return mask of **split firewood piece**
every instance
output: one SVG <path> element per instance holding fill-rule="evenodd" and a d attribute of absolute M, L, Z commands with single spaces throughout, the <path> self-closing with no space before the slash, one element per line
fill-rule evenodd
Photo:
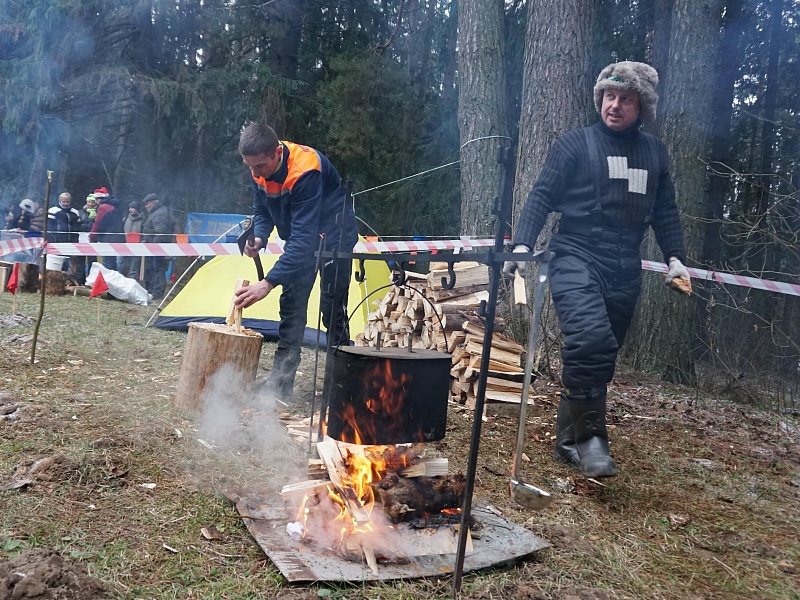
<path fill-rule="evenodd" d="M 291 502 L 296 498 L 302 499 L 305 496 L 312 496 L 329 488 L 331 482 L 327 480 L 322 480 L 316 479 L 314 480 L 308 480 L 286 485 L 282 489 L 280 493 L 284 501 Z"/>
<path fill-rule="evenodd" d="M 335 440 L 327 437 L 322 441 L 317 442 L 318 454 L 325 463 L 330 480 L 339 492 L 346 504 L 350 514 L 359 525 L 370 521 L 370 516 L 363 507 L 353 487 L 348 484 L 342 477 L 346 474 L 346 470 L 340 449 Z"/>
<path fill-rule="evenodd" d="M 447 458 L 422 458 L 417 463 L 406 468 L 401 471 L 402 477 L 418 477 L 425 476 L 430 477 L 447 475 L 449 467 L 449 462 Z"/>
<path fill-rule="evenodd" d="M 691 280 L 684 277 L 674 277 L 671 283 L 671 287 L 672 287 L 687 295 L 692 295 L 692 287 Z"/>
<path fill-rule="evenodd" d="M 328 479 L 327 469 L 323 460 L 321 459 L 310 459 L 308 460 L 306 476 L 310 479 L 316 480 L 323 479 Z"/>
<path fill-rule="evenodd" d="M 527 305 L 527 297 L 526 290 L 525 281 L 518 271 L 515 271 L 514 284 L 514 291 L 515 303 L 518 305 Z"/>
<path fill-rule="evenodd" d="M 370 568 L 374 573 L 378 573 L 378 565 L 374 549 L 368 544 L 363 544 L 362 548 L 366 562 Z"/>
<path fill-rule="evenodd" d="M 234 302 L 235 298 L 235 292 L 241 288 L 250 284 L 249 280 L 239 278 L 236 282 L 234 289 L 234 295 L 232 296 L 229 311 L 226 320 L 226 324 L 229 326 L 235 326 L 236 332 L 241 334 L 242 320 L 242 309 L 237 307 Z"/>

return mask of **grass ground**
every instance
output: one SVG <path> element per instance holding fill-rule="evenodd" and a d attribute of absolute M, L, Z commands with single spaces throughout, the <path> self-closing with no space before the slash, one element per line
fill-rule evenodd
<path fill-rule="evenodd" d="M 96 303 L 84 297 L 48 297 L 34 364 L 30 365 L 30 342 L 39 296 L 20 294 L 18 313 L 27 318 L 11 319 L 11 295 L 0 296 L 0 564 L 31 551 L 51 550 L 87 568 L 89 576 L 104 583 L 114 598 L 334 598 L 363 599 L 449 598 L 450 577 L 380 584 L 288 586 L 246 530 L 232 505 L 219 492 L 230 485 L 273 487 L 299 477 L 304 451 L 272 428 L 242 428 L 235 439 L 219 440 L 218 419 L 175 409 L 174 396 L 186 334 L 143 327 L 153 309 L 111 301 L 102 301 L 98 325 Z M 506 489 L 516 425 L 514 416 L 490 416 L 484 424 L 475 500 L 495 505 L 505 517 L 528 528 L 553 545 L 520 565 L 465 576 L 461 596 L 476 599 L 777 599 L 800 598 L 800 428 L 795 418 L 761 412 L 630 373 L 618 376 L 609 392 L 612 451 L 620 467 L 620 476 L 600 486 L 549 460 L 558 387 L 545 381 L 536 384 L 537 403 L 529 415 L 524 479 L 555 491 L 555 503 L 542 513 L 528 513 L 511 503 Z M 450 459 L 451 469 L 464 469 L 472 421 L 471 412 L 451 405 L 447 437 L 435 449 Z M 314 354 L 304 349 L 298 388 L 302 396 L 311 393 Z M 259 377 L 266 375 L 275 346 L 264 344 Z M 213 524 L 221 533 L 220 539 L 206 540 L 200 531 Z"/>

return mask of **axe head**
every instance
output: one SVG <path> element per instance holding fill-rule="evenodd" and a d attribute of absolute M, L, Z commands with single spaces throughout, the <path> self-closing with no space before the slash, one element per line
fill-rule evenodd
<path fill-rule="evenodd" d="M 242 223 L 243 232 L 237 236 L 237 244 L 242 255 L 244 254 L 244 249 L 248 242 L 254 240 L 255 236 L 254 225 L 254 219 L 251 217 L 247 217 Z"/>

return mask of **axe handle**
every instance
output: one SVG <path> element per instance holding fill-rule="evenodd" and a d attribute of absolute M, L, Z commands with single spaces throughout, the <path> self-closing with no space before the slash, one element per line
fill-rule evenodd
<path fill-rule="evenodd" d="M 260 281 L 265 278 L 263 267 L 261 260 L 260 255 L 256 255 L 253 259 L 255 263 L 258 279 Z"/>

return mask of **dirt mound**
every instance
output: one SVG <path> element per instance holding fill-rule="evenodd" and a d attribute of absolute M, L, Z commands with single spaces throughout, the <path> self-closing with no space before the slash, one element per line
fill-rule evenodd
<path fill-rule="evenodd" d="M 31 599 L 52 600 L 93 600 L 109 598 L 108 590 L 101 582 L 89 576 L 85 567 L 79 563 L 70 563 L 55 552 L 45 550 L 26 553 L 6 561 L 0 561 L 0 600 L 27 600 Z"/>
<path fill-rule="evenodd" d="M 65 479 L 70 471 L 74 470 L 74 466 L 68 458 L 62 455 L 56 455 L 36 460 L 27 460 L 20 463 L 10 481 L 0 486 L 5 491 L 24 488 L 28 486 L 43 485 L 49 487 L 53 487 Z"/>

